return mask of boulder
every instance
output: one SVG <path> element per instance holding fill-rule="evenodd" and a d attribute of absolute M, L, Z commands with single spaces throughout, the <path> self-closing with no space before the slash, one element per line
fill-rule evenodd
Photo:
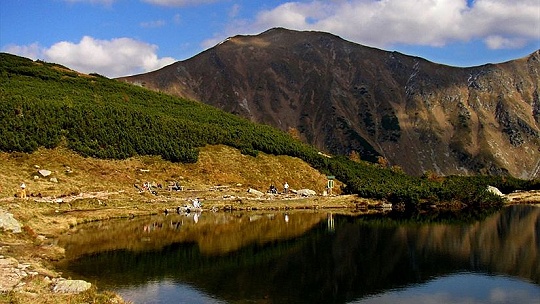
<path fill-rule="evenodd" d="M 0 228 L 4 229 L 5 230 L 10 230 L 14 233 L 20 233 L 22 232 L 21 225 L 13 216 L 12 214 L 7 212 L 0 209 Z"/>
<path fill-rule="evenodd" d="M 50 175 L 51 175 L 52 172 L 50 170 L 42 169 L 37 172 L 41 175 L 41 176 L 46 177 Z"/>
<path fill-rule="evenodd" d="M 502 197 L 506 196 L 497 188 L 492 186 L 488 186 L 487 189 L 487 191 L 492 193 L 501 197 Z"/>
<path fill-rule="evenodd" d="M 303 196 L 315 196 L 316 194 L 317 193 L 313 190 L 309 189 L 301 189 L 296 191 L 297 194 Z"/>
<path fill-rule="evenodd" d="M 247 191 L 248 193 L 253 194 L 257 196 L 262 196 L 265 194 L 263 193 L 262 192 L 252 188 L 249 188 Z"/>
<path fill-rule="evenodd" d="M 91 283 L 87 282 L 83 280 L 61 280 L 54 286 L 53 291 L 57 293 L 79 293 L 87 290 L 91 287 Z"/>

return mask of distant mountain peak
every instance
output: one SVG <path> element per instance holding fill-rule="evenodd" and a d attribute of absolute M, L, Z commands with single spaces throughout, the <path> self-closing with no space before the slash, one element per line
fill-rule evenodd
<path fill-rule="evenodd" d="M 540 103 L 539 99 L 540 59 L 539 50 L 524 59 L 504 63 L 465 68 L 447 66 L 397 52 L 391 52 L 356 44 L 329 33 L 272 28 L 258 35 L 232 37 L 220 44 L 192 58 L 150 73 L 123 78 L 127 81 L 142 83 L 148 88 L 198 100 L 252 120 L 274 126 L 284 130 L 295 130 L 303 140 L 331 153 L 348 155 L 354 151 L 363 159 L 374 161 L 380 156 L 409 173 L 418 174 L 428 171 L 444 174 L 509 174 L 523 178 L 540 177 Z"/>

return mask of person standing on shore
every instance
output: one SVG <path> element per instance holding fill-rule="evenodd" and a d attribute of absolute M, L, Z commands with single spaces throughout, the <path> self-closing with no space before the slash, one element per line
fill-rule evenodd
<path fill-rule="evenodd" d="M 284 185 L 284 193 L 287 194 L 288 192 L 289 186 L 287 182 L 285 182 Z"/>
<path fill-rule="evenodd" d="M 26 199 L 26 186 L 24 182 L 25 181 L 23 181 L 20 186 L 21 190 L 20 191 L 20 196 L 22 199 Z"/>

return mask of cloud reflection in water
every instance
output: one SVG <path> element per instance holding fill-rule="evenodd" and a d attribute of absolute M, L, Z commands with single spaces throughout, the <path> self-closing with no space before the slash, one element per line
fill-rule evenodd
<path fill-rule="evenodd" d="M 432 281 L 419 285 L 411 286 L 401 289 L 393 290 L 367 298 L 351 302 L 355 304 L 375 304 L 384 303 L 417 304 L 419 303 L 428 304 L 455 303 L 453 304 L 506 303 L 540 303 L 540 287 L 530 283 L 517 279 L 504 276 L 491 276 L 479 273 L 472 273 L 466 272 L 438 278 Z"/>

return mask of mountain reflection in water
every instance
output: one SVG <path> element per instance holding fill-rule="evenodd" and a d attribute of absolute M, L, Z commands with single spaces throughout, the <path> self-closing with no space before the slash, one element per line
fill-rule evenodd
<path fill-rule="evenodd" d="M 197 217 L 176 215 L 107 222 L 84 226 L 59 239 L 59 245 L 66 247 L 66 259 L 58 266 L 74 278 L 82 278 L 97 283 L 98 287 L 115 290 L 136 303 L 333 303 L 362 302 L 383 303 L 386 295 L 395 297 L 404 296 L 403 291 L 454 278 L 449 284 L 464 284 L 468 281 L 481 281 L 485 277 L 496 278 L 501 289 L 510 286 L 518 292 L 523 288 L 520 300 L 533 303 L 540 298 L 540 208 L 529 206 L 511 206 L 478 220 L 468 218 L 462 222 L 453 214 L 438 214 L 429 218 L 417 216 L 413 219 L 393 219 L 394 215 L 376 215 L 350 216 L 308 212 L 260 214 L 250 213 L 203 213 Z M 151 300 L 136 297 L 149 288 L 155 291 Z M 484 297 L 474 303 L 491 303 L 490 297 Z M 469 288 L 457 288 L 458 292 L 471 292 Z M 453 291 L 452 298 L 460 297 Z"/>

